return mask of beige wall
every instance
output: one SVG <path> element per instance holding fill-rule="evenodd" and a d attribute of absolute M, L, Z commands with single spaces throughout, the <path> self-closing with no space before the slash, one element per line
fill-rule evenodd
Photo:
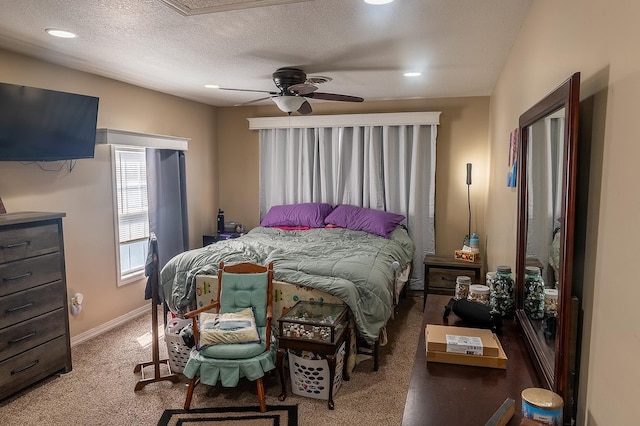
<path fill-rule="evenodd" d="M 436 250 L 438 254 L 452 254 L 454 250 L 460 248 L 468 229 L 467 188 L 465 182 L 467 162 L 473 163 L 473 182 L 471 187 L 472 231 L 479 231 L 482 240 L 484 233 L 484 216 L 488 175 L 488 158 L 487 143 L 488 139 L 489 97 L 473 97 L 466 98 L 428 99 L 401 101 L 385 101 L 357 103 L 329 102 L 312 102 L 315 114 L 336 114 L 427 111 L 442 111 L 437 139 L 436 194 Z M 278 116 L 284 114 L 273 105 L 262 106 L 225 108 L 218 109 L 218 124 L 220 187 L 220 204 L 225 212 L 225 220 L 241 222 L 251 228 L 259 225 L 258 193 L 259 189 L 259 131 L 249 131 L 247 117 Z"/>
<path fill-rule="evenodd" d="M 640 3 L 621 0 L 539 0 L 534 2 L 498 81 L 491 99 L 491 171 L 487 224 L 489 263 L 492 267 L 499 263 L 515 264 L 515 220 L 517 208 L 516 193 L 501 185 L 503 171 L 506 165 L 507 134 L 517 125 L 519 115 L 576 71 L 581 72 L 582 82 L 581 97 L 582 131 L 580 143 L 591 146 L 590 156 L 582 160 L 580 167 L 583 181 L 588 181 L 588 189 L 580 193 L 580 219 L 586 232 L 577 236 L 575 285 L 581 297 L 583 322 L 579 381 L 578 424 L 595 425 L 629 425 L 638 423 L 635 405 L 640 395 L 640 364 L 636 361 L 640 348 L 640 337 L 637 318 L 637 302 L 640 298 L 640 288 L 630 267 L 638 260 L 632 245 L 640 236 L 637 220 L 640 215 L 640 200 L 636 184 L 640 180 L 638 162 L 640 148 L 635 127 L 640 104 L 640 55 L 634 46 L 640 38 L 640 27 L 636 24 L 640 13 Z"/>
<path fill-rule="evenodd" d="M 215 232 L 217 205 L 224 209 L 227 221 L 235 220 L 251 227 L 258 226 L 258 132 L 249 130 L 247 118 L 283 114 L 272 105 L 253 107 L 215 108 L 111 80 L 46 63 L 0 49 L 0 81 L 96 96 L 100 98 L 98 127 L 191 138 L 186 156 L 190 244 L 191 248 L 200 247 L 202 234 Z M 64 227 L 68 290 L 70 296 L 78 292 L 85 295 L 82 314 L 70 317 L 72 337 L 101 326 L 146 304 L 143 298 L 144 280 L 121 287 L 116 287 L 115 250 L 110 155 L 109 146 L 99 145 L 94 159 L 78 160 L 70 173 L 66 167 L 56 172 L 41 170 L 37 164 L 23 164 L 16 162 L 0 162 L 0 194 L 8 211 L 40 210 L 65 212 Z M 487 152 L 489 107 L 489 97 L 430 99 L 405 101 L 366 102 L 362 104 L 313 102 L 315 114 L 367 113 L 413 111 L 441 111 L 437 148 L 436 251 L 447 255 L 459 247 L 467 229 L 465 163 L 474 163 L 471 193 L 473 229 L 484 236 L 484 217 L 488 170 Z M 53 163 L 46 168 L 58 167 L 59 163 Z M 220 141 L 218 158 L 216 140 Z"/>
<path fill-rule="evenodd" d="M 122 287 L 116 285 L 114 217 L 111 180 L 110 150 L 107 145 L 96 146 L 95 158 L 78 160 L 70 173 L 67 166 L 59 171 L 44 171 L 35 164 L 22 164 L 18 162 L 0 162 L 0 194 L 8 212 L 25 211 L 54 211 L 66 213 L 63 224 L 69 298 L 77 292 L 84 293 L 83 311 L 78 315 L 69 317 L 72 337 L 104 324 L 149 303 L 144 300 L 144 279 Z M 201 234 L 213 226 L 217 204 L 217 181 L 215 131 L 215 108 L 96 76 L 67 69 L 0 50 L 0 81 L 10 83 L 85 94 L 99 97 L 98 127 L 191 138 L 186 156 L 188 189 L 190 243 L 192 247 L 201 246 Z M 40 163 L 42 167 L 51 169 L 59 166 L 57 162 L 52 164 Z"/>

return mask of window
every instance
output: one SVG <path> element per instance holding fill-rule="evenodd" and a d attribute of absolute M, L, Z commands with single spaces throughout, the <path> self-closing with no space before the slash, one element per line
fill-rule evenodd
<path fill-rule="evenodd" d="M 149 229 L 146 161 L 145 148 L 138 147 L 114 146 L 114 173 L 116 206 L 117 210 L 119 286 L 143 277 L 144 272 L 148 246 Z"/>

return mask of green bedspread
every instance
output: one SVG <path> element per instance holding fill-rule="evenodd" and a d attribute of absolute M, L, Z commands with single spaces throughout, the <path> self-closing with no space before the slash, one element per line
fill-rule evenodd
<path fill-rule="evenodd" d="M 381 328 L 390 318 L 393 307 L 393 284 L 395 276 L 391 264 L 395 261 L 399 262 L 401 270 L 411 262 L 415 246 L 405 230 L 399 226 L 388 239 L 361 231 L 353 231 L 341 228 L 325 229 L 313 229 L 302 231 L 285 231 L 275 228 L 258 227 L 240 238 L 221 241 L 211 245 L 179 254 L 169 261 L 160 274 L 162 295 L 173 313 L 184 314 L 195 297 L 195 276 L 202 274 L 216 275 L 219 261 L 227 263 L 251 262 L 259 264 L 274 263 L 274 278 L 280 281 L 312 287 L 339 297 L 350 307 L 360 336 L 370 342 L 377 340 Z"/>

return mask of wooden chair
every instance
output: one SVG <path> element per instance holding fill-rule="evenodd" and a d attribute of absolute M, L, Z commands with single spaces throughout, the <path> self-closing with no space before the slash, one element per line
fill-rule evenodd
<path fill-rule="evenodd" d="M 265 392 L 262 378 L 265 373 L 275 368 L 275 346 L 271 341 L 271 334 L 273 295 L 272 287 L 273 273 L 273 263 L 266 266 L 247 263 L 226 266 L 221 261 L 218 271 L 218 298 L 213 303 L 188 313 L 184 316 L 192 319 L 196 349 L 191 352 L 183 373 L 187 377 L 191 379 L 188 388 L 184 407 L 187 411 L 190 407 L 194 389 L 200 382 L 213 386 L 220 381 L 223 387 L 236 387 L 241 376 L 256 382 L 259 402 L 261 412 L 266 412 Z M 253 311 L 260 338 L 259 342 L 237 343 L 220 343 L 203 345 L 199 344 L 207 340 L 203 338 L 207 330 L 201 330 L 204 313 L 208 311 L 220 314 L 237 313 L 251 307 Z"/>

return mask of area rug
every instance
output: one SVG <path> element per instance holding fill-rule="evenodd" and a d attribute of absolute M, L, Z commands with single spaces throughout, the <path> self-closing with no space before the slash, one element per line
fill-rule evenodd
<path fill-rule="evenodd" d="M 210 425 L 221 426 L 298 426 L 298 409 L 297 405 L 287 406 L 275 406 L 267 405 L 267 412 L 261 413 L 258 406 L 236 407 L 222 407 L 193 409 L 189 410 L 171 409 L 165 410 L 161 418 L 158 423 L 158 426 L 204 426 Z"/>

